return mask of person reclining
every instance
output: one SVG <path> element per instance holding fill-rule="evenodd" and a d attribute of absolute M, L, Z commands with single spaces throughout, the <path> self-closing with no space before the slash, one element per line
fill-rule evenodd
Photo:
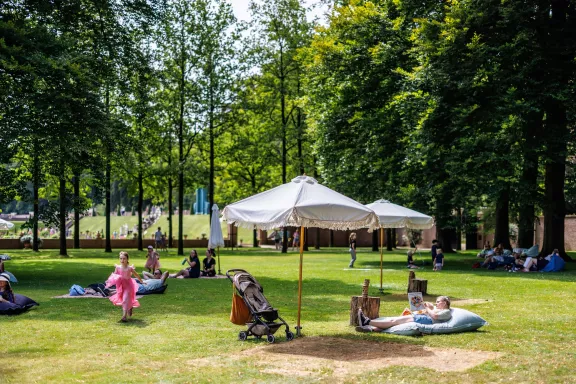
<path fill-rule="evenodd" d="M 161 269 L 156 269 L 153 274 L 147 272 L 143 272 L 143 279 L 141 283 L 137 280 L 138 286 L 137 294 L 141 294 L 157 290 L 164 285 L 170 273 L 166 272 L 162 273 Z"/>
<path fill-rule="evenodd" d="M 436 306 L 429 302 L 425 302 L 425 314 L 417 314 L 388 318 L 385 320 L 372 320 L 365 316 L 360 308 L 358 311 L 358 318 L 359 326 L 356 327 L 356 331 L 361 332 L 377 332 L 394 326 L 411 322 L 415 322 L 421 324 L 431 324 L 445 322 L 451 319 L 450 302 L 450 298 L 446 296 L 439 296 L 436 301 Z"/>

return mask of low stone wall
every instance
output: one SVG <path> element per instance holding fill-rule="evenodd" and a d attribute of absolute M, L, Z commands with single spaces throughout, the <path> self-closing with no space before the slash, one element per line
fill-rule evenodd
<path fill-rule="evenodd" d="M 105 249 L 105 239 L 80 239 L 80 249 Z M 133 249 L 137 248 L 137 240 L 117 239 L 111 239 L 111 247 L 114 249 Z M 25 247 L 20 243 L 19 239 L 0 239 L 0 249 L 21 249 Z M 198 249 L 207 248 L 208 240 L 184 240 L 183 243 L 184 248 L 191 249 Z M 43 242 L 43 249 L 60 249 L 60 239 L 45 239 Z M 143 247 L 145 248 L 149 245 L 155 246 L 154 240 L 149 239 L 143 240 Z M 73 249 L 74 244 L 73 239 L 66 239 L 67 249 Z M 178 247 L 178 240 L 173 240 L 173 247 Z M 225 240 L 226 247 L 229 247 L 229 241 Z"/>

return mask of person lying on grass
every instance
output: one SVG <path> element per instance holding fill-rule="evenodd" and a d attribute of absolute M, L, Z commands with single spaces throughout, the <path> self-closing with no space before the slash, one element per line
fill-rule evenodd
<path fill-rule="evenodd" d="M 417 314 L 388 318 L 385 320 L 372 320 L 365 316 L 360 308 L 358 311 L 358 318 L 359 326 L 356 327 L 356 331 L 361 332 L 377 332 L 400 324 L 404 324 L 410 322 L 415 322 L 421 324 L 431 324 L 445 322 L 451 319 L 450 304 L 450 299 L 446 296 L 439 296 L 436 301 L 436 306 L 429 302 L 425 302 L 425 313 L 421 314 Z"/>
<path fill-rule="evenodd" d="M 147 292 L 154 291 L 158 289 L 164 285 L 169 275 L 167 271 L 163 273 L 160 269 L 156 269 L 153 274 L 147 272 L 143 272 L 143 278 L 142 282 L 137 281 L 138 285 L 137 293 L 142 294 Z"/>

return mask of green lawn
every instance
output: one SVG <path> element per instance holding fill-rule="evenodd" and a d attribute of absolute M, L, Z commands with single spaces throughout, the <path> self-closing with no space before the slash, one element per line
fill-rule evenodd
<path fill-rule="evenodd" d="M 188 235 L 189 239 L 201 238 L 203 233 L 209 236 L 210 228 L 209 215 L 188 215 L 183 217 L 184 234 Z M 105 216 L 97 216 L 95 217 L 86 217 L 80 220 L 80 228 L 82 233 L 89 231 L 94 233 L 105 229 Z M 138 220 L 137 216 L 111 216 L 111 232 L 117 231 L 119 232 L 122 225 L 127 224 L 130 230 L 136 224 Z M 163 215 L 153 227 L 145 231 L 144 236 L 148 237 L 152 237 L 158 226 L 162 227 L 162 231 L 167 233 L 168 229 L 168 216 Z M 244 228 L 234 229 L 239 230 L 238 239 L 243 239 L 245 243 L 252 243 L 252 231 Z M 175 215 L 173 218 L 173 232 L 176 239 L 178 235 L 179 225 L 178 220 L 179 216 Z M 228 232 L 226 223 L 224 221 L 221 225 L 225 239 Z M 73 226 L 71 230 L 73 234 Z"/>
<path fill-rule="evenodd" d="M 285 342 L 280 330 L 275 346 L 268 346 L 264 340 L 237 341 L 237 333 L 246 328 L 229 323 L 231 284 L 227 279 L 169 280 L 166 294 L 143 297 L 131 323 L 118 323 L 122 312 L 104 299 L 55 299 L 51 297 L 66 293 L 73 283 L 84 285 L 105 280 L 113 268 L 117 255 L 91 250 L 70 250 L 70 258 L 59 258 L 55 249 L 36 254 L 28 250 L 7 251 L 13 258 L 5 264 L 21 281 L 13 287 L 16 291 L 36 299 L 41 305 L 22 315 L 0 318 L 3 357 L 0 369 L 0 383 L 71 383 L 75 382 L 118 383 L 184 383 L 193 382 L 244 383 L 339 382 L 388 383 L 409 382 L 471 383 L 501 382 L 524 383 L 572 383 L 576 356 L 573 348 L 576 305 L 572 291 L 576 276 L 574 265 L 569 264 L 566 272 L 549 274 L 475 270 L 469 268 L 475 259 L 471 252 L 447 256 L 444 272 L 432 272 L 429 267 L 416 273 L 427 280 L 429 295 L 449 295 L 454 299 L 487 299 L 484 303 L 463 305 L 491 323 L 477 332 L 419 337 L 405 337 L 382 334 L 358 334 L 348 325 L 350 296 L 360 294 L 363 279 L 371 279 L 370 295 L 378 296 L 379 254 L 360 248 L 355 270 L 348 270 L 348 251 L 342 248 L 308 252 L 304 256 L 302 318 L 304 340 L 334 338 L 342 343 L 348 340 L 370 341 L 375 349 L 393 349 L 397 343 L 416 347 L 455 348 L 479 352 L 499 352 L 501 356 L 464 371 L 448 372 L 413 366 L 372 366 L 364 371 L 354 371 L 345 376 L 337 375 L 338 367 L 358 361 L 354 352 L 344 358 L 325 357 L 320 359 L 304 350 L 288 348 L 300 341 Z M 281 254 L 268 249 L 243 249 L 239 251 L 221 251 L 221 269 L 242 268 L 252 273 L 261 283 L 268 299 L 293 328 L 296 321 L 297 299 L 298 253 Z M 406 284 L 405 251 L 385 254 L 384 293 L 381 297 L 381 315 L 398 315 L 406 305 Z M 162 267 L 173 272 L 181 268 L 181 257 L 172 252 L 161 256 Z M 140 271 L 145 261 L 143 252 L 129 250 L 131 261 Z M 307 370 L 313 359 L 320 366 Z M 275 361 L 265 359 L 275 351 Z M 416 360 L 419 356 L 404 356 Z"/>

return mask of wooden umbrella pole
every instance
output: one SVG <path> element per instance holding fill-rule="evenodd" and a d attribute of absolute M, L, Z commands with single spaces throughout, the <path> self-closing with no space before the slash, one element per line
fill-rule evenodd
<path fill-rule="evenodd" d="M 382 294 L 383 290 L 383 228 L 380 228 L 380 291 Z"/>
<path fill-rule="evenodd" d="M 303 252 L 304 248 L 303 245 L 305 240 L 304 237 L 304 228 L 305 227 L 301 226 L 300 237 L 300 256 L 299 273 L 298 296 L 298 308 L 297 321 L 296 332 L 297 336 L 301 336 L 301 328 L 300 324 L 301 316 L 301 307 L 302 291 L 303 257 Z"/>

